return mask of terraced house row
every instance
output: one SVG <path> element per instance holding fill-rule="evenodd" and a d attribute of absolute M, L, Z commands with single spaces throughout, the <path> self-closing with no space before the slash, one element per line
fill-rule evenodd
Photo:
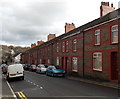
<path fill-rule="evenodd" d="M 103 16 L 79 27 L 69 31 L 67 31 L 67 25 L 71 26 L 73 25 L 74 27 L 74 24 L 66 24 L 65 29 L 67 32 L 55 38 L 32 48 L 21 54 L 21 59 L 22 63 L 29 64 L 45 64 L 49 65 L 52 64 L 60 66 L 69 74 L 80 75 L 78 76 L 85 77 L 97 78 L 99 79 L 111 81 L 113 82 L 118 80 L 120 76 L 119 72 L 120 70 L 120 9 L 117 9 Z"/>

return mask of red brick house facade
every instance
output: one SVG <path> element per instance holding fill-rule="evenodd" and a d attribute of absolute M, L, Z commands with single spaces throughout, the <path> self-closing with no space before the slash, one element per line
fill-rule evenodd
<path fill-rule="evenodd" d="M 111 81 L 115 81 L 119 79 L 120 79 L 120 72 L 119 74 L 120 68 L 120 9 L 118 9 L 106 15 L 101 17 L 75 29 L 61 35 L 53 39 L 35 47 L 28 50 L 21 55 L 22 59 L 22 63 L 29 64 L 52 64 L 60 66 L 64 69 L 65 69 L 68 74 L 73 74 L 78 75 L 82 77 L 91 77 L 97 79 L 95 78 Z"/>

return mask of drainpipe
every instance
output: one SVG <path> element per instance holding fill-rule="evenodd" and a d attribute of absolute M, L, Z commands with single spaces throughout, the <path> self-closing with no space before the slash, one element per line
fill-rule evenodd
<path fill-rule="evenodd" d="M 117 63 L 120 64 L 120 59 L 119 61 L 120 57 L 120 21 L 119 23 L 120 19 L 118 19 L 118 58 Z M 118 66 L 118 87 L 120 88 L 120 66 Z M 120 93 L 120 91 L 119 89 L 119 92 Z M 119 94 L 119 97 L 120 95 Z"/>
<path fill-rule="evenodd" d="M 36 52 L 37 56 L 36 54 L 37 60 L 37 66 L 38 64 L 38 52 L 39 48 L 36 48 L 36 49 L 37 54 Z"/>
<path fill-rule="evenodd" d="M 84 71 L 85 73 L 84 66 L 84 58 L 85 46 L 84 47 L 85 43 L 84 44 L 85 40 L 84 35 L 84 30 L 81 30 L 80 33 L 82 33 L 83 37 L 83 53 L 82 51 L 83 59 L 83 78 L 85 74 Z"/>

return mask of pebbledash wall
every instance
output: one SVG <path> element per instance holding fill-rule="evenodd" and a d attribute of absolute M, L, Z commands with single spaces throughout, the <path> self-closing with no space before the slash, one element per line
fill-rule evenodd
<path fill-rule="evenodd" d="M 22 63 L 27 64 L 45 64 L 49 65 L 51 64 L 60 66 L 67 71 L 65 72 L 72 75 L 78 75 L 82 77 L 88 77 L 95 78 L 112 81 L 116 81 L 120 77 L 120 73 L 118 73 L 120 70 L 120 9 L 118 9 L 108 14 L 104 16 L 103 16 L 75 29 L 61 35 L 53 39 L 42 44 L 32 48 L 23 53 L 22 52 L 21 59 Z M 113 34 L 114 31 L 114 36 Z"/>

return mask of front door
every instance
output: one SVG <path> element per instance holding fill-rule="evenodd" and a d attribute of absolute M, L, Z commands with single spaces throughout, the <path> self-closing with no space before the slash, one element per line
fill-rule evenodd
<path fill-rule="evenodd" d="M 67 69 L 68 61 L 68 57 L 65 57 L 65 65 L 64 68 L 65 66 L 64 70 L 66 71 L 67 74 Z"/>
<path fill-rule="evenodd" d="M 116 52 L 112 52 L 111 55 L 111 80 L 118 80 L 118 70 L 117 57 L 118 53 Z"/>
<path fill-rule="evenodd" d="M 64 67 L 64 57 L 63 56 L 61 60 L 62 70 Z"/>

